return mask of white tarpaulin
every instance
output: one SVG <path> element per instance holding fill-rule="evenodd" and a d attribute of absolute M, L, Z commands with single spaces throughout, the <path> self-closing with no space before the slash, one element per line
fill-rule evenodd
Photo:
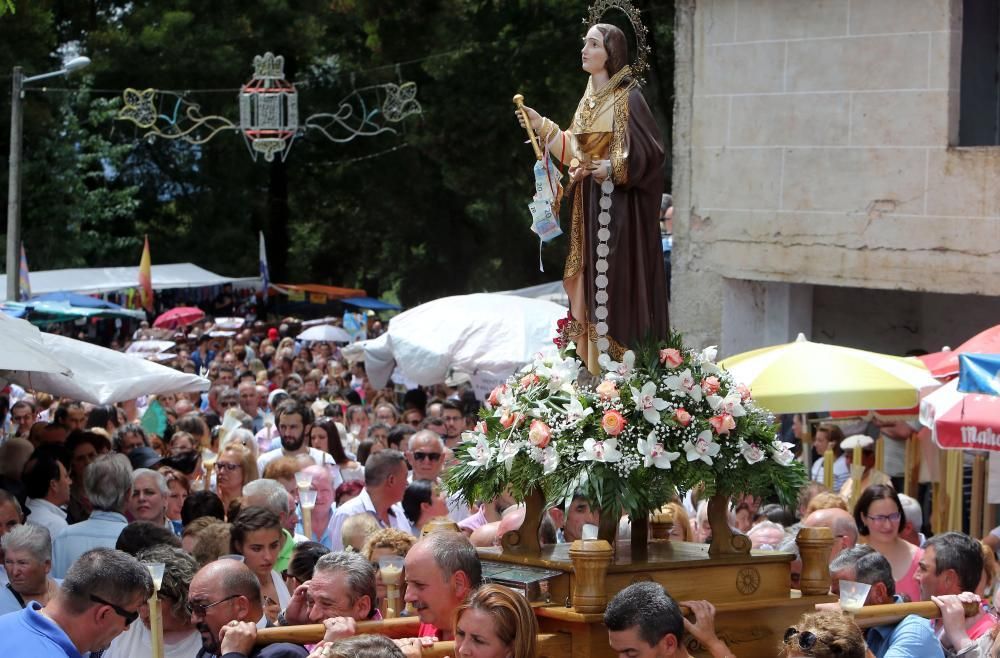
<path fill-rule="evenodd" d="M 391 319 L 386 333 L 377 338 L 353 344 L 343 349 L 348 358 L 364 360 L 368 377 L 375 388 L 383 388 L 395 366 L 405 379 L 421 385 L 441 383 L 454 371 L 489 379 L 506 377 L 532 360 L 534 354 L 552 345 L 557 321 L 566 316 L 566 308 L 551 302 L 501 294 L 483 293 L 438 299 L 406 311 Z"/>
<path fill-rule="evenodd" d="M 53 292 L 74 292 L 94 294 L 118 291 L 139 287 L 139 266 L 126 267 L 80 268 L 30 272 L 32 294 L 38 295 Z M 218 286 L 228 283 L 260 286 L 260 277 L 234 278 L 221 276 L 190 263 L 153 265 L 151 269 L 152 287 L 156 290 Z M 6 290 L 6 275 L 0 275 L 0 285 Z"/>
<path fill-rule="evenodd" d="M 54 334 L 39 333 L 40 342 L 49 359 L 63 368 L 63 373 L 39 372 L 37 368 L 7 369 L 0 373 L 0 377 L 24 387 L 97 404 L 107 404 L 133 399 L 143 395 L 203 391 L 210 387 L 209 380 L 99 346 Z M 8 323 L 13 322 L 28 324 L 24 321 L 7 318 L 0 326 L 0 335 L 7 336 Z"/>
<path fill-rule="evenodd" d="M 66 368 L 51 357 L 42 341 L 40 330 L 29 322 L 11 317 L 0 312 L 0 379 L 8 371 L 23 371 L 56 373 L 65 372 Z"/>

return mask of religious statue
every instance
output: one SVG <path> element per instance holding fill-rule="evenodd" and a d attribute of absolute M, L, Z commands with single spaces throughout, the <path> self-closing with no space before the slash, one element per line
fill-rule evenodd
<path fill-rule="evenodd" d="M 582 68 L 591 76 L 567 131 L 527 106 L 515 113 L 523 128 L 526 120 L 553 157 L 569 167 L 570 181 L 567 192 L 572 210 L 569 251 L 563 277 L 572 317 L 563 336 L 575 342 L 577 354 L 593 374 L 599 372 L 599 363 L 620 362 L 627 347 L 647 337 L 664 339 L 669 333 L 666 283 L 658 222 L 663 183 L 661 167 L 665 158 L 660 131 L 639 88 L 639 74 L 646 65 L 645 31 L 629 1 L 601 0 L 591 10 L 591 26 L 583 39 Z M 637 62 L 629 64 L 627 36 L 617 26 L 599 22 L 601 10 L 613 8 L 625 10 L 637 32 Z"/>
<path fill-rule="evenodd" d="M 583 40 L 582 67 L 591 76 L 567 131 L 529 107 L 516 113 L 523 127 L 526 119 L 554 158 L 569 166 L 571 207 L 570 244 L 563 277 L 572 316 L 566 336 L 575 342 L 577 353 L 590 371 L 596 373 L 600 362 L 620 361 L 628 345 L 647 337 L 664 338 L 668 335 L 667 294 L 658 221 L 663 185 L 663 145 L 659 130 L 639 87 L 637 71 L 646 67 L 645 31 L 631 3 L 603 0 L 597 9 L 616 8 L 625 10 L 637 32 L 637 63 L 630 64 L 625 33 L 614 25 L 598 22 L 600 15 L 591 7 L 591 26 Z"/>

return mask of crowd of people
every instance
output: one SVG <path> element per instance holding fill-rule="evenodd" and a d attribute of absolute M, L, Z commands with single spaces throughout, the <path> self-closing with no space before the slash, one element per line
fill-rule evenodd
<path fill-rule="evenodd" d="M 147 600 L 152 588 L 144 563 L 163 562 L 162 611 L 166 656 L 415 656 L 429 640 L 455 640 L 457 654 L 479 658 L 526 658 L 535 655 L 536 620 L 523 596 L 483 582 L 477 547 L 498 545 L 505 532 L 519 528 L 526 512 L 509 495 L 471 505 L 445 492 L 441 479 L 463 432 L 474 423 L 477 404 L 466 385 L 402 392 L 370 387 L 362 364 L 348 364 L 330 344 L 302 345 L 274 330 L 262 336 L 244 330 L 221 345 L 205 330 L 177 349 L 179 368 L 207 374 L 209 391 L 151 396 L 114 405 L 92 405 L 11 387 L 0 398 L 3 438 L 0 448 L 0 582 L 0 648 L 16 655 L 99 655 L 114 658 L 146 654 L 152 644 Z M 747 497 L 733 502 L 729 524 L 748 535 L 754 549 L 795 552 L 798 527 L 829 527 L 835 539 L 830 558 L 834 595 L 843 579 L 872 585 L 866 604 L 929 600 L 940 606 L 941 620 L 932 622 L 916 617 L 862 632 L 841 615 L 824 610 L 807 616 L 785 634 L 780 650 L 787 656 L 974 656 L 994 656 L 995 621 L 984 602 L 991 598 L 998 570 L 993 548 L 958 532 L 924 538 L 922 507 L 870 468 L 870 442 L 825 425 L 817 435 L 818 463 L 795 511 Z M 678 605 L 660 585 L 641 582 L 618 593 L 604 615 L 612 648 L 622 656 L 687 656 L 685 637 L 691 636 L 714 657 L 734 655 L 714 633 L 714 608 L 706 601 L 684 601 L 692 619 L 681 617 Z M 584 537 L 584 526 L 599 524 L 600 512 L 578 493 L 546 509 L 540 532 L 541 544 L 567 543 Z M 710 542 L 706 501 L 695 491 L 666 505 L 673 518 L 671 541 Z M 255 644 L 258 628 L 323 622 L 327 635 L 317 645 Z M 398 614 L 420 619 L 412 639 L 357 635 L 358 624 Z M 399 610 L 391 610 L 378 560 L 394 556 L 403 560 L 405 577 Z M 854 507 L 844 456 L 852 453 L 850 440 L 858 441 L 867 462 L 862 490 Z M 833 491 L 820 484 L 824 439 L 837 446 Z M 980 613 L 966 618 L 962 604 L 981 603 Z M 795 558 L 790 586 L 796 589 L 801 562 Z M 629 536 L 629 519 L 621 519 L 619 537 Z M 154 408 L 166 423 L 146 422 Z"/>

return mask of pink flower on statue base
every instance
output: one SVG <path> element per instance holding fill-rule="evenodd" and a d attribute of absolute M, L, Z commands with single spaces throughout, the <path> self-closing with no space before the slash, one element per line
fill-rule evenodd
<path fill-rule="evenodd" d="M 615 383 L 610 380 L 603 380 L 595 389 L 602 400 L 608 401 L 620 398 L 619 397 L 619 393 Z"/>
<path fill-rule="evenodd" d="M 680 351 L 674 348 L 666 348 L 659 351 L 660 362 L 670 368 L 676 368 L 683 363 L 683 357 Z"/>
<path fill-rule="evenodd" d="M 714 376 L 708 376 L 703 379 L 701 383 L 701 388 L 706 395 L 712 395 L 719 391 L 720 385 L 719 379 Z"/>
<path fill-rule="evenodd" d="M 720 435 L 727 434 L 736 427 L 736 423 L 732 415 L 727 413 L 723 413 L 709 418 L 709 422 L 715 432 Z"/>
<path fill-rule="evenodd" d="M 690 424 L 692 417 L 690 413 L 682 407 L 678 407 L 674 412 L 674 416 L 678 423 L 685 427 L 686 427 Z"/>
<path fill-rule="evenodd" d="M 520 381 L 520 386 L 523 388 L 527 388 L 534 384 L 538 383 L 541 379 L 534 373 L 523 376 Z"/>
<path fill-rule="evenodd" d="M 549 444 L 551 437 L 551 429 L 547 424 L 537 419 L 532 421 L 529 428 L 528 439 L 531 444 L 537 448 L 544 449 Z"/>
<path fill-rule="evenodd" d="M 500 423 L 506 430 L 513 426 L 518 426 L 524 421 L 524 415 L 519 412 L 512 413 L 506 412 L 501 416 Z"/>
<path fill-rule="evenodd" d="M 505 391 L 507 386 L 504 384 L 494 388 L 491 392 L 488 397 L 488 402 L 491 407 L 495 407 L 499 402 L 500 397 Z"/>
<path fill-rule="evenodd" d="M 604 413 L 601 423 L 602 428 L 609 436 L 616 436 L 622 432 L 626 424 L 626 420 L 622 414 L 615 410 L 610 410 Z"/>

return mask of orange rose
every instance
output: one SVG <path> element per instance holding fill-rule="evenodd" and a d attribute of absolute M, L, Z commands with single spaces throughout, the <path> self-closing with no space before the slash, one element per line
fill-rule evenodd
<path fill-rule="evenodd" d="M 626 424 L 626 420 L 622 414 L 615 410 L 608 410 L 604 415 L 601 422 L 602 428 L 609 436 L 617 436 L 623 431 Z"/>

